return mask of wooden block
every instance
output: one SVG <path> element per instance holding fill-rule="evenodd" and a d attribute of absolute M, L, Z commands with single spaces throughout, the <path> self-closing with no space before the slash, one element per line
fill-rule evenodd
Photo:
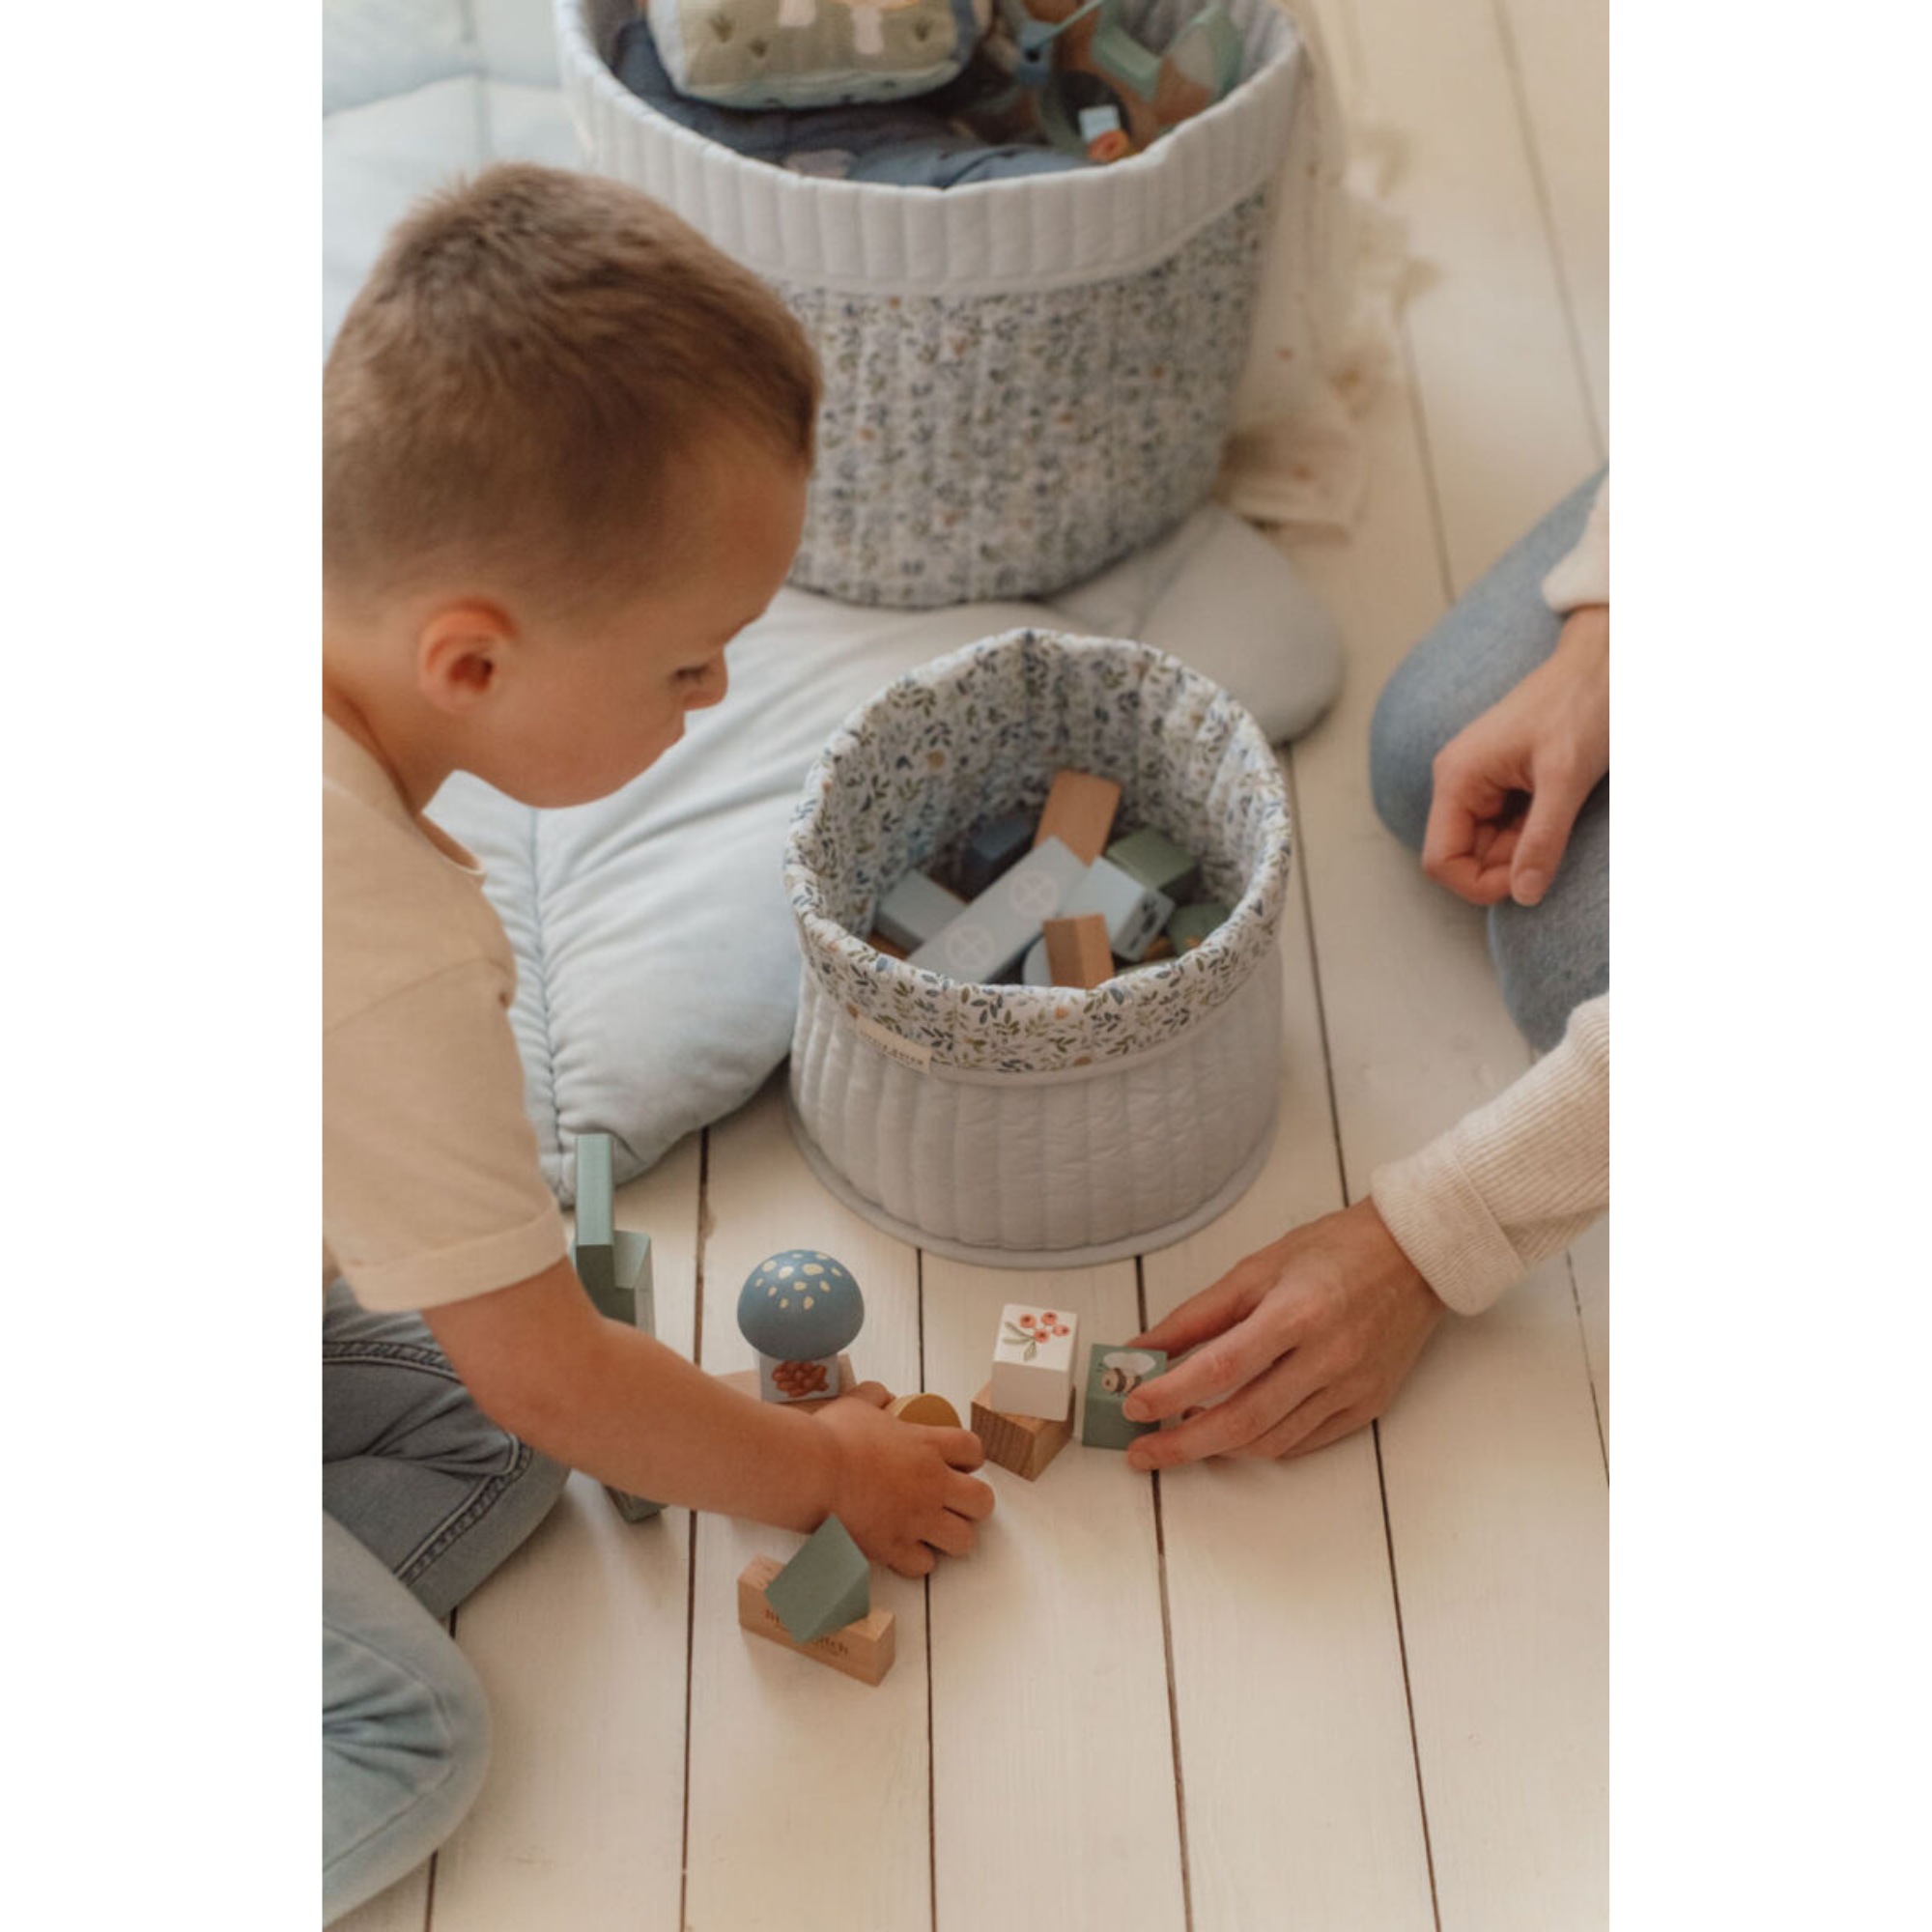
<path fill-rule="evenodd" d="M 885 937 L 882 933 L 875 929 L 868 935 L 867 942 L 874 950 L 891 957 L 903 961 L 910 957 L 907 952 Z"/>
<path fill-rule="evenodd" d="M 631 1319 L 615 1309 L 615 1262 L 613 1233 L 612 1143 L 608 1132 L 580 1133 L 575 1144 L 575 1227 L 571 1253 L 575 1270 L 599 1311 L 615 1319 Z"/>
<path fill-rule="evenodd" d="M 1037 936 L 1044 920 L 1058 914 L 1086 872 L 1087 865 L 1055 837 L 1040 844 L 996 881 L 940 933 L 913 953 L 910 963 L 967 983 L 984 983 L 1017 962 Z"/>
<path fill-rule="evenodd" d="M 873 920 L 875 930 L 909 953 L 942 931 L 965 907 L 965 901 L 923 873 L 916 871 L 904 875 L 880 900 Z"/>
<path fill-rule="evenodd" d="M 1073 1378 L 1079 1318 L 1074 1314 L 1015 1303 L 1003 1308 L 996 1333 L 986 1405 L 993 1414 L 1012 1419 L 1054 1421 L 1066 1413 L 1074 1398 Z"/>
<path fill-rule="evenodd" d="M 1105 917 L 1096 911 L 1071 918 L 1047 919 L 1042 929 L 1052 985 L 1086 989 L 1094 987 L 1113 976 L 1113 952 Z"/>
<path fill-rule="evenodd" d="M 1155 827 L 1144 827 L 1108 846 L 1105 856 L 1111 863 L 1151 889 L 1178 903 L 1188 901 L 1200 886 L 1198 859 Z"/>
<path fill-rule="evenodd" d="M 650 1236 L 613 1228 L 612 1143 L 608 1133 L 580 1134 L 576 1144 L 576 1221 L 570 1260 L 600 1315 L 656 1335 Z M 661 1514 L 665 1504 L 605 1485 L 607 1495 L 626 1522 L 646 1520 Z"/>
<path fill-rule="evenodd" d="M 1151 889 L 1103 857 L 1092 866 L 1059 910 L 1059 916 L 1066 919 L 1095 912 L 1104 916 L 1112 951 L 1130 962 L 1140 959 L 1176 911 L 1171 897 Z"/>
<path fill-rule="evenodd" d="M 984 1446 L 988 1460 L 1029 1481 L 1036 1480 L 1072 1437 L 1073 1404 L 1070 1396 L 1065 1416 L 1058 1421 L 1006 1414 L 990 1407 L 990 1383 L 973 1400 L 970 1425 Z"/>
<path fill-rule="evenodd" d="M 1076 770 L 1065 769 L 1056 774 L 1034 836 L 1036 848 L 1048 838 L 1058 838 L 1087 865 L 1092 865 L 1104 851 L 1121 798 L 1121 785 L 1111 781 Z"/>
<path fill-rule="evenodd" d="M 761 1400 L 761 1375 L 757 1368 L 722 1375 L 718 1379 L 753 1400 Z M 849 1395 L 858 1384 L 849 1355 L 841 1353 L 838 1358 L 838 1396 Z M 783 1406 L 808 1411 L 821 1408 L 836 1397 L 827 1396 L 791 1402 Z"/>
<path fill-rule="evenodd" d="M 918 1392 L 898 1397 L 889 1405 L 886 1412 L 898 1419 L 924 1426 L 957 1428 L 961 1426 L 959 1415 L 952 1404 L 942 1397 L 931 1393 Z"/>
<path fill-rule="evenodd" d="M 1138 963 L 1151 965 L 1174 957 L 1177 952 L 1173 942 L 1164 931 L 1151 942 Z"/>
<path fill-rule="evenodd" d="M 1167 933 L 1179 952 L 1186 952 L 1199 947 L 1230 915 L 1230 908 L 1221 903 L 1203 901 L 1183 906 L 1174 913 L 1167 925 Z"/>
<path fill-rule="evenodd" d="M 1081 1440 L 1087 1446 L 1124 1450 L 1138 1437 L 1158 1428 L 1159 1424 L 1131 1422 L 1122 1410 L 1127 1395 L 1143 1381 L 1156 1377 L 1168 1367 L 1168 1357 L 1164 1351 L 1095 1343 L 1090 1352 Z"/>
<path fill-rule="evenodd" d="M 978 896 L 1022 857 L 1034 842 L 1034 822 L 1027 813 L 1006 813 L 976 828 L 956 867 L 958 887 L 969 899 Z"/>
<path fill-rule="evenodd" d="M 838 1517 L 829 1516 L 766 1587 L 766 1598 L 793 1641 L 806 1646 L 865 1617 L 870 1610 L 870 1565 Z"/>
<path fill-rule="evenodd" d="M 764 1592 L 784 1567 L 776 1558 L 755 1558 L 738 1579 L 739 1615 L 742 1628 L 867 1684 L 877 1686 L 891 1669 L 895 1659 L 895 1626 L 893 1611 L 876 1607 L 861 1619 L 805 1645 L 791 1639 Z"/>

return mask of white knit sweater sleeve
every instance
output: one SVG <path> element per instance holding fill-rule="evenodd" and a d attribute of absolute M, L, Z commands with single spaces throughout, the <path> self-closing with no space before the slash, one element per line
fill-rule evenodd
<path fill-rule="evenodd" d="M 1562 614 L 1583 606 L 1609 603 L 1609 479 L 1606 473 L 1595 499 L 1582 536 L 1573 550 L 1548 574 L 1541 588 L 1545 600 L 1552 610 Z"/>
<path fill-rule="evenodd" d="M 1502 1094 L 1411 1156 L 1374 1171 L 1370 1192 L 1393 1237 L 1446 1305 L 1463 1315 L 1481 1312 L 1543 1260 L 1561 1250 L 1604 1212 L 1608 1203 L 1609 1129 L 1609 1018 L 1607 993 L 1576 1008 L 1561 1042 Z"/>

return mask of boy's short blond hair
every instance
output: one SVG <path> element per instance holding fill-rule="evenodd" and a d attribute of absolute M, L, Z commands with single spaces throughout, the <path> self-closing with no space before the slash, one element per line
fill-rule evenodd
<path fill-rule="evenodd" d="M 665 208 L 630 186 L 595 176 L 522 164 L 499 166 L 424 202 L 398 227 L 343 322 L 326 367 L 324 397 L 325 587 L 362 603 L 402 595 L 454 569 L 564 609 L 619 600 L 665 577 L 679 548 L 693 465 L 707 436 L 730 429 L 809 469 L 819 392 L 817 364 L 803 329 L 767 287 Z"/>

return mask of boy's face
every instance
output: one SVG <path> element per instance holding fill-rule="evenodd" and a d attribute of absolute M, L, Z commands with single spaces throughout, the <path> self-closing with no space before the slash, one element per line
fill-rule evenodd
<path fill-rule="evenodd" d="M 671 588 L 650 591 L 569 638 L 532 635 L 518 652 L 490 724 L 490 768 L 478 774 L 533 808 L 552 808 L 591 802 L 617 790 L 654 763 L 684 735 L 686 713 L 720 703 L 727 692 L 724 646 L 766 609 L 790 568 L 802 533 L 807 479 L 804 468 L 741 436 L 721 437 L 689 475 L 690 510 Z"/>

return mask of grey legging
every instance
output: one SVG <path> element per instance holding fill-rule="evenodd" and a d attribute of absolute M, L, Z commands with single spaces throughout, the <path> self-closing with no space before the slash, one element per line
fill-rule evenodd
<path fill-rule="evenodd" d="M 1419 854 L 1433 798 L 1433 758 L 1450 739 L 1516 686 L 1553 651 L 1563 622 L 1542 600 L 1540 582 L 1580 538 L 1601 478 L 1593 478 L 1571 495 L 1499 560 L 1406 657 L 1379 696 L 1371 729 L 1371 777 L 1376 809 L 1388 829 Z M 1540 904 L 1524 908 L 1505 899 L 1487 913 L 1490 947 L 1508 1009 L 1532 1045 L 1546 1051 L 1559 1040 L 1572 1009 L 1608 989 L 1609 781 L 1607 775 L 1584 802 L 1554 882 Z"/>

